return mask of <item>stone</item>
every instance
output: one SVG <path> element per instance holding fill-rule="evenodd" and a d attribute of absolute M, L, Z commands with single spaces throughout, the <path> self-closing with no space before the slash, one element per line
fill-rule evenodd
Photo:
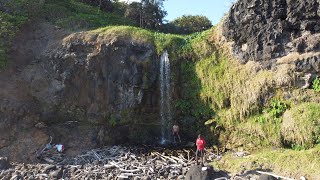
<path fill-rule="evenodd" d="M 202 171 L 202 166 L 200 165 L 194 165 L 196 166 L 192 166 L 189 170 L 186 175 L 185 180 L 209 180 L 211 179 L 213 174 L 213 170 L 212 169 L 208 169 L 204 171 Z"/>
<path fill-rule="evenodd" d="M 7 158 L 0 157 L 0 170 L 5 170 L 10 168 L 11 166 Z"/>
<path fill-rule="evenodd" d="M 320 42 L 320 18 L 318 8 L 318 2 L 314 0 L 299 0 L 295 1 L 291 0 L 279 0 L 275 1 L 259 0 L 242 0 L 236 2 L 230 10 L 227 17 L 223 23 L 223 35 L 229 42 L 234 42 L 232 50 L 241 63 L 246 63 L 249 61 L 257 61 L 263 63 L 266 68 L 269 60 L 281 57 L 293 52 L 305 53 L 314 51 L 318 53 L 318 46 L 312 42 Z"/>
<path fill-rule="evenodd" d="M 54 179 L 60 179 L 61 178 L 63 173 L 62 168 L 60 168 L 54 171 L 50 172 L 50 177 Z"/>

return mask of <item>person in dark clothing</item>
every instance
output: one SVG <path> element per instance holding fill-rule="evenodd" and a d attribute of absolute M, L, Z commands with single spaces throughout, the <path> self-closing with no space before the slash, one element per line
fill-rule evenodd
<path fill-rule="evenodd" d="M 172 130 L 174 141 L 175 144 L 176 140 L 176 136 L 181 144 L 181 140 L 179 134 L 179 127 L 176 122 L 175 124 L 174 122 L 173 128 L 172 126 Z"/>

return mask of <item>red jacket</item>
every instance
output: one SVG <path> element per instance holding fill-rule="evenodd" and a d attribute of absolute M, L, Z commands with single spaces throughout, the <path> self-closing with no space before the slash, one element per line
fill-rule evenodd
<path fill-rule="evenodd" d="M 196 145 L 198 150 L 204 150 L 205 145 L 206 143 L 204 139 L 202 138 L 198 138 L 196 141 Z"/>

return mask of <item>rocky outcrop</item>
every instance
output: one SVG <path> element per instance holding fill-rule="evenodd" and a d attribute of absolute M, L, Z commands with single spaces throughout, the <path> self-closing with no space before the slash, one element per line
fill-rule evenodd
<path fill-rule="evenodd" d="M 320 51 L 320 15 L 319 6 L 320 2 L 317 0 L 262 0 L 238 0 L 232 7 L 223 25 L 223 34 L 228 41 L 234 42 L 232 48 L 233 53 L 237 56 L 241 63 L 245 63 L 249 61 L 259 61 L 265 68 L 269 69 L 275 66 L 275 59 L 290 55 L 295 52 L 299 54 L 309 53 L 307 57 L 290 57 L 298 60 L 298 69 L 309 71 L 319 72 L 320 57 L 319 54 L 311 54 Z"/>
<path fill-rule="evenodd" d="M 98 123 L 113 115 L 116 121 L 120 120 L 121 113 L 125 110 L 132 109 L 140 107 L 151 108 L 151 112 L 155 113 L 157 103 L 156 90 L 157 70 L 157 63 L 152 44 L 140 44 L 124 39 L 121 40 L 116 38 L 101 35 L 86 33 L 77 33 L 65 38 L 63 44 L 56 49 L 47 53 L 50 62 L 44 61 L 38 66 L 33 66 L 27 69 L 23 72 L 26 81 L 30 82 L 31 94 L 38 99 L 49 104 L 53 104 L 63 106 L 61 110 L 77 111 L 86 119 L 93 123 Z M 46 73 L 46 77 L 42 76 Z"/>
<path fill-rule="evenodd" d="M 77 33 L 66 36 L 62 41 L 61 36 L 66 33 L 49 25 L 37 27 L 38 30 L 26 32 L 22 38 L 29 47 L 21 47 L 16 45 L 11 49 L 13 61 L 17 60 L 17 66 L 8 67 L 8 71 L 0 72 L 1 85 L 0 96 L 0 154 L 14 160 L 33 161 L 36 152 L 49 142 L 49 136 L 53 137 L 53 143 L 61 143 L 65 145 L 67 154 L 74 155 L 83 150 L 102 145 L 127 142 L 138 143 L 154 142 L 159 135 L 158 80 L 158 58 L 154 50 L 153 42 L 141 42 L 129 37 L 121 38 L 115 35 L 86 32 Z M 43 32 L 37 36 L 33 33 L 39 31 Z"/>

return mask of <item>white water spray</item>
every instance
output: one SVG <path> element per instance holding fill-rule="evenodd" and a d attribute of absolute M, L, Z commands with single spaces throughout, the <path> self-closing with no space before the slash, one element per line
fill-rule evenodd
<path fill-rule="evenodd" d="M 165 144 L 169 139 L 169 125 L 172 119 L 170 102 L 171 98 L 170 81 L 170 63 L 167 50 L 161 55 L 160 62 L 160 95 L 161 93 L 160 100 L 160 108 L 161 128 L 161 144 Z"/>

